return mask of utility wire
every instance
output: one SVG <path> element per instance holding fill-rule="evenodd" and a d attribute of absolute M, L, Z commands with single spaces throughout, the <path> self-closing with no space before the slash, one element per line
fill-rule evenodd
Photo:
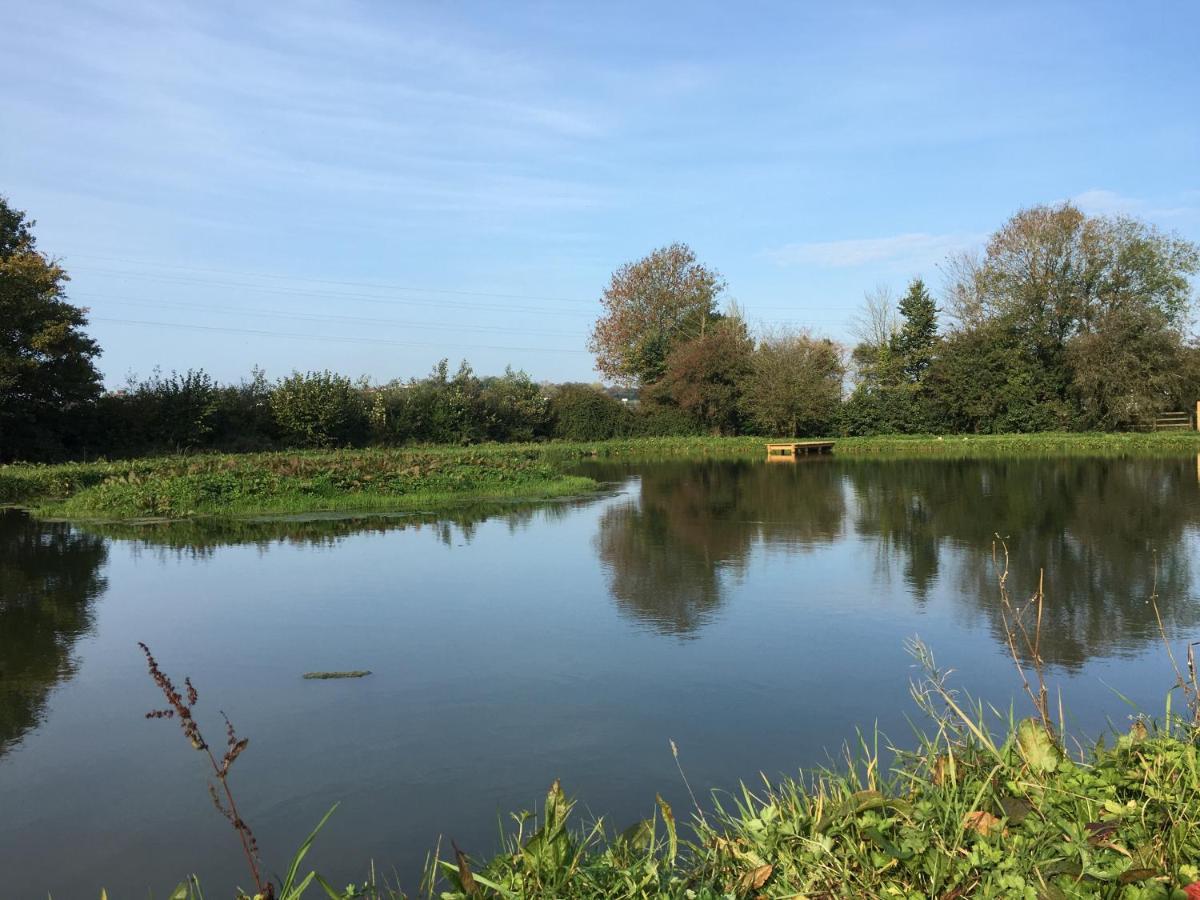
<path fill-rule="evenodd" d="M 499 292 L 477 291 L 413 286 L 386 282 L 326 279 L 277 273 L 243 272 L 218 268 L 176 265 L 117 257 L 75 254 L 77 258 L 119 263 L 185 272 L 208 273 L 235 279 L 256 278 L 315 285 L 325 285 L 374 290 L 535 301 L 596 305 L 596 299 Z M 214 281 L 210 279 L 181 276 L 159 275 L 149 272 L 135 272 L 119 269 L 72 267 L 72 271 L 90 272 L 107 275 L 187 283 L 243 287 L 266 291 L 271 289 L 245 281 Z M 364 299 L 380 299 L 371 295 L 342 292 L 332 293 L 326 291 L 298 291 L 316 296 Z M 798 306 L 792 305 L 755 306 L 756 310 L 796 311 Z M 513 309 L 509 306 L 497 306 L 498 309 Z M 393 298 L 402 302 L 410 302 L 405 298 Z"/>
<path fill-rule="evenodd" d="M 474 303 L 467 301 L 418 299 L 405 297 L 388 297 L 340 292 L 265 287 L 247 283 L 218 281 L 190 278 L 183 276 L 160 276 L 154 274 L 82 269 L 86 273 L 118 276 L 122 278 L 176 284 L 242 289 L 255 293 L 288 296 L 302 296 L 328 300 L 343 300 L 379 304 L 388 306 L 409 305 L 427 306 L 437 308 L 454 308 L 506 312 L 527 312 L 536 314 L 575 317 L 590 317 L 591 313 L 584 311 L 559 310 L 523 305 Z"/>
<path fill-rule="evenodd" d="M 324 335 L 314 335 L 280 331 L 141 320 L 93 316 L 92 321 L 126 325 L 193 330 L 307 340 L 319 342 L 333 342 L 388 345 L 392 346 L 444 348 L 445 345 L 425 342 L 409 342 L 378 338 Z M 581 349 L 487 345 L 456 345 L 462 349 L 479 349 L 522 352 L 561 353 L 589 353 Z"/>
<path fill-rule="evenodd" d="M 471 291 L 408 286 L 393 283 L 347 280 L 324 279 L 275 273 L 244 272 L 191 266 L 184 266 L 121 258 L 76 254 L 80 258 L 194 272 L 203 272 L 238 277 L 249 277 L 308 282 L 309 283 L 400 291 L 486 297 L 580 303 L 594 303 L 594 300 L 575 298 L 480 291 Z"/>
<path fill-rule="evenodd" d="M 86 298 L 79 298 L 79 302 L 90 307 L 97 301 L 121 305 L 145 306 L 157 309 L 191 309 L 209 312 L 223 312 L 246 316 L 287 319 L 301 321 L 376 325 L 431 330 L 468 331 L 534 335 L 552 337 L 581 338 L 585 336 L 580 332 L 539 331 L 523 328 L 455 323 L 401 321 L 396 319 L 293 312 L 282 310 L 259 309 L 169 300 L 148 300 L 136 298 L 89 294 Z"/>

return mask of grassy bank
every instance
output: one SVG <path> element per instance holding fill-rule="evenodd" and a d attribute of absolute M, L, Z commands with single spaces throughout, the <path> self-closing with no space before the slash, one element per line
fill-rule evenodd
<path fill-rule="evenodd" d="M 1196 897 L 1183 890 L 1200 879 L 1200 785 L 1194 732 L 1157 731 L 1138 722 L 1109 749 L 1100 744 L 1073 760 L 1034 718 L 1015 723 L 1004 738 L 954 736 L 931 740 L 885 775 L 869 755 L 843 770 L 744 790 L 705 816 L 694 812 L 694 837 L 682 840 L 673 811 L 660 799 L 656 816 L 620 833 L 606 833 L 602 823 L 573 832 L 568 820 L 572 807 L 556 784 L 524 833 L 511 833 L 504 852 L 475 868 L 469 860 L 445 859 L 439 865 L 442 898 L 492 897 L 631 898 L 653 897 L 928 898 L 992 897 L 1043 900 L 1072 897 L 1167 898 Z"/>
<path fill-rule="evenodd" d="M 418 895 L 455 900 L 474 898 L 677 898 L 681 900 L 752 898 L 1018 898 L 1044 900 L 1087 897 L 1133 900 L 1196 900 L 1200 895 L 1200 735 L 1195 718 L 1196 682 L 1181 675 L 1178 697 L 1188 702 L 1186 715 L 1168 705 L 1162 721 L 1137 718 L 1128 729 L 1084 747 L 1070 740 L 1044 705 L 1037 716 L 1018 721 L 984 709 L 949 688 L 922 644 L 915 649 L 928 674 L 913 685 L 913 697 L 930 724 L 911 751 L 896 751 L 890 769 L 883 765 L 876 740 L 861 742 L 842 766 L 713 797 L 711 803 L 683 815 L 660 798 L 648 805 L 649 817 L 623 830 L 573 816 L 574 805 L 555 781 L 540 809 L 516 814 L 498 855 L 477 861 L 453 844 L 440 844 Z M 315 873 L 299 878 L 309 837 L 275 896 L 285 900 L 308 897 L 401 899 L 407 895 L 373 877 L 361 885 L 335 889 Z M 190 881 L 170 896 L 201 898 L 197 885 Z"/>
<path fill-rule="evenodd" d="M 431 447 L 180 456 L 123 461 L 51 465 L 13 465 L 0 467 L 0 504 L 25 505 L 46 516 L 103 519 L 422 510 L 438 509 L 466 501 L 552 498 L 596 489 L 594 481 L 569 474 L 572 464 L 590 458 L 635 461 L 662 459 L 760 458 L 765 450 L 763 437 L 677 437 L 623 439 L 589 443 L 493 444 L 468 447 Z M 836 454 L 843 458 L 964 458 L 998 456 L 1104 456 L 1193 454 L 1200 452 L 1200 433 L 1056 434 L 977 436 L 889 436 L 837 439 Z"/>
<path fill-rule="evenodd" d="M 592 480 L 568 475 L 534 448 L 493 446 L 474 448 L 435 448 L 416 450 L 359 450 L 233 455 L 206 455 L 50 466 L 11 466 L 0 468 L 0 502 L 27 506 L 40 515 L 84 519 L 181 518 L 198 516 L 423 510 L 439 508 L 464 500 L 543 499 L 595 490 Z"/>

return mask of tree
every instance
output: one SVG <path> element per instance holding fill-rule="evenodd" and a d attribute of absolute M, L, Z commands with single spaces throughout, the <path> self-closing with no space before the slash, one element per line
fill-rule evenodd
<path fill-rule="evenodd" d="M 1129 217 L 1087 216 L 1069 203 L 1054 207 L 1040 206 L 1020 211 L 990 238 L 982 258 L 960 257 L 951 264 L 950 307 L 962 332 L 995 326 L 1012 338 L 1014 349 L 1035 367 L 1032 376 L 1049 401 L 1074 409 L 1076 427 L 1131 427 L 1167 403 L 1169 373 L 1179 365 L 1185 346 L 1183 331 L 1192 299 L 1190 281 L 1200 265 L 1200 248 Z M 1113 370 L 1113 355 L 1133 340 L 1138 344 L 1136 377 L 1127 378 Z"/>
<path fill-rule="evenodd" d="M 937 341 L 937 307 L 920 277 L 913 279 L 905 296 L 898 305 L 902 323 L 891 339 L 892 346 L 900 358 L 901 368 L 910 383 L 919 384 L 932 361 Z"/>
<path fill-rule="evenodd" d="M 861 341 L 852 352 L 857 384 L 843 411 L 843 431 L 854 434 L 923 432 L 931 427 L 924 377 L 933 360 L 938 341 L 936 306 L 920 278 L 914 278 L 897 311 L 893 309 L 890 291 L 882 286 L 865 296 L 864 308 L 855 322 Z"/>
<path fill-rule="evenodd" d="M 100 393 L 100 377 L 92 361 L 100 352 L 98 345 L 81 330 L 87 323 L 85 311 L 65 299 L 66 272 L 52 260 L 37 250 L 31 221 L 0 196 L 0 460 L 51 456 L 60 453 L 67 417 L 73 408 L 92 400 Z"/>
<path fill-rule="evenodd" d="M 900 327 L 895 301 L 891 289 L 885 284 L 879 284 L 872 290 L 864 293 L 863 304 L 852 319 L 850 325 L 851 332 L 859 341 L 859 346 L 878 348 L 888 346 Z"/>
<path fill-rule="evenodd" d="M 1090 430 L 1111 430 L 1144 427 L 1152 423 L 1157 412 L 1165 408 L 1179 408 L 1178 400 L 1189 381 L 1183 359 L 1185 351 L 1177 334 L 1166 325 L 1161 314 L 1154 310 L 1120 309 L 1107 312 L 1092 328 L 1072 338 L 1067 345 L 1066 361 L 1071 372 L 1071 396 L 1075 406 L 1077 427 Z M 1193 392 L 1184 408 L 1190 407 L 1196 396 Z"/>
<path fill-rule="evenodd" d="M 938 354 L 925 377 L 925 385 L 929 400 L 929 415 L 937 430 L 954 433 L 998 433 L 1061 430 L 1070 424 L 1070 410 L 1065 402 L 1057 398 L 1046 372 L 1010 325 L 996 320 L 973 328 L 954 331 L 941 342 Z"/>
<path fill-rule="evenodd" d="M 840 349 L 829 339 L 815 338 L 803 332 L 781 331 L 763 338 L 751 356 L 749 371 L 744 383 L 742 405 L 749 421 L 762 432 L 773 435 L 793 437 L 831 433 L 840 406 L 845 369 Z"/>
<path fill-rule="evenodd" d="M 737 429 L 739 408 L 743 381 L 750 370 L 750 356 L 753 345 L 744 323 L 739 319 L 731 318 L 720 321 L 701 335 L 676 347 L 667 358 L 664 377 L 648 392 L 650 401 L 669 402 L 690 415 L 697 423 L 713 433 L 734 433 Z"/>
<path fill-rule="evenodd" d="M 624 264 L 613 275 L 601 299 L 603 313 L 594 326 L 587 346 L 596 356 L 596 368 L 606 377 L 625 384 L 652 384 L 664 376 L 668 355 L 681 344 L 703 335 L 712 321 L 719 318 L 716 306 L 726 286 L 720 275 L 697 262 L 695 254 L 686 244 L 676 243 L 656 250 L 639 261 Z"/>

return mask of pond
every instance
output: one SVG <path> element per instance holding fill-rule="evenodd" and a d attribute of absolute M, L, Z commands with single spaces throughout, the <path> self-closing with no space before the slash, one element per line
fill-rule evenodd
<path fill-rule="evenodd" d="M 1044 568 L 1047 599 L 1042 650 L 1073 727 L 1088 734 L 1129 723 L 1126 699 L 1159 714 L 1172 679 L 1149 598 L 1156 584 L 1165 627 L 1173 641 L 1197 636 L 1196 556 L 1200 506 L 1196 459 L 869 461 L 818 458 L 785 464 L 734 462 L 591 465 L 587 472 L 611 485 L 601 495 L 548 504 L 459 511 L 451 515 L 77 528 L 0 510 L 0 866 L 7 896 L 123 896 L 162 895 L 194 870 L 215 896 L 246 880 L 236 839 L 207 799 L 204 765 L 171 722 L 143 718 L 162 703 L 135 642 L 149 643 L 166 672 L 198 687 L 200 723 L 217 739 L 223 710 L 250 741 L 232 776 L 243 814 L 255 829 L 267 860 L 278 868 L 326 810 L 341 803 L 309 859 L 336 883 L 362 877 L 371 858 L 411 889 L 440 834 L 480 857 L 496 850 L 497 819 L 537 803 L 554 777 L 590 812 L 621 828 L 650 813 L 659 791 L 685 816 L 690 804 L 668 742 L 698 794 L 831 761 L 858 730 L 911 744 L 913 662 L 904 641 L 919 634 L 960 689 L 1027 714 L 1003 634 L 993 536 L 1008 537 L 1013 597 L 1027 598 Z M 360 680 L 302 680 L 308 670 L 370 669 Z"/>

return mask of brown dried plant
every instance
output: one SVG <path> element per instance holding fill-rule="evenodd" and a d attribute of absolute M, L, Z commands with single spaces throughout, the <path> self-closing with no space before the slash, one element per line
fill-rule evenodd
<path fill-rule="evenodd" d="M 226 725 L 226 744 L 224 752 L 219 759 L 203 736 L 193 714 L 193 708 L 198 701 L 198 694 L 189 678 L 185 678 L 183 694 L 178 690 L 172 681 L 160 668 L 146 643 L 138 643 L 146 658 L 150 675 L 167 700 L 168 708 L 147 712 L 146 718 L 177 719 L 185 736 L 194 748 L 207 756 L 217 783 L 209 782 L 209 794 L 218 811 L 224 816 L 238 835 L 254 882 L 258 898 L 262 900 L 274 900 L 274 887 L 270 880 L 262 877 L 258 845 L 252 830 L 239 813 L 228 778 L 232 765 L 248 745 L 248 738 L 238 738 L 233 725 L 225 714 L 221 713 Z"/>
<path fill-rule="evenodd" d="M 1153 582 L 1150 596 L 1148 601 L 1153 610 L 1160 635 L 1162 639 L 1179 688 L 1190 714 L 1192 726 L 1200 726 L 1200 679 L 1198 675 L 1195 648 L 1200 645 L 1200 641 L 1187 643 L 1186 648 L 1186 675 L 1177 660 L 1161 615 L 1158 600 L 1158 551 L 1153 550 Z"/>
<path fill-rule="evenodd" d="M 1046 732 L 1052 739 L 1056 738 L 1049 702 L 1049 694 L 1045 676 L 1045 665 L 1040 649 L 1044 602 L 1044 570 L 1040 570 L 1037 591 L 1024 605 L 1019 606 L 1012 601 L 1008 588 L 1009 564 L 1009 549 L 1006 541 L 997 535 L 993 545 L 993 562 L 999 569 L 998 577 L 1002 619 L 1005 631 L 1006 642 L 1025 691 L 1031 700 Z M 1036 681 L 1035 688 L 1020 658 L 1024 655 Z M 1002 550 L 1003 564 L 1001 569 L 997 546 Z M 1035 620 L 1027 624 L 1027 616 Z"/>

